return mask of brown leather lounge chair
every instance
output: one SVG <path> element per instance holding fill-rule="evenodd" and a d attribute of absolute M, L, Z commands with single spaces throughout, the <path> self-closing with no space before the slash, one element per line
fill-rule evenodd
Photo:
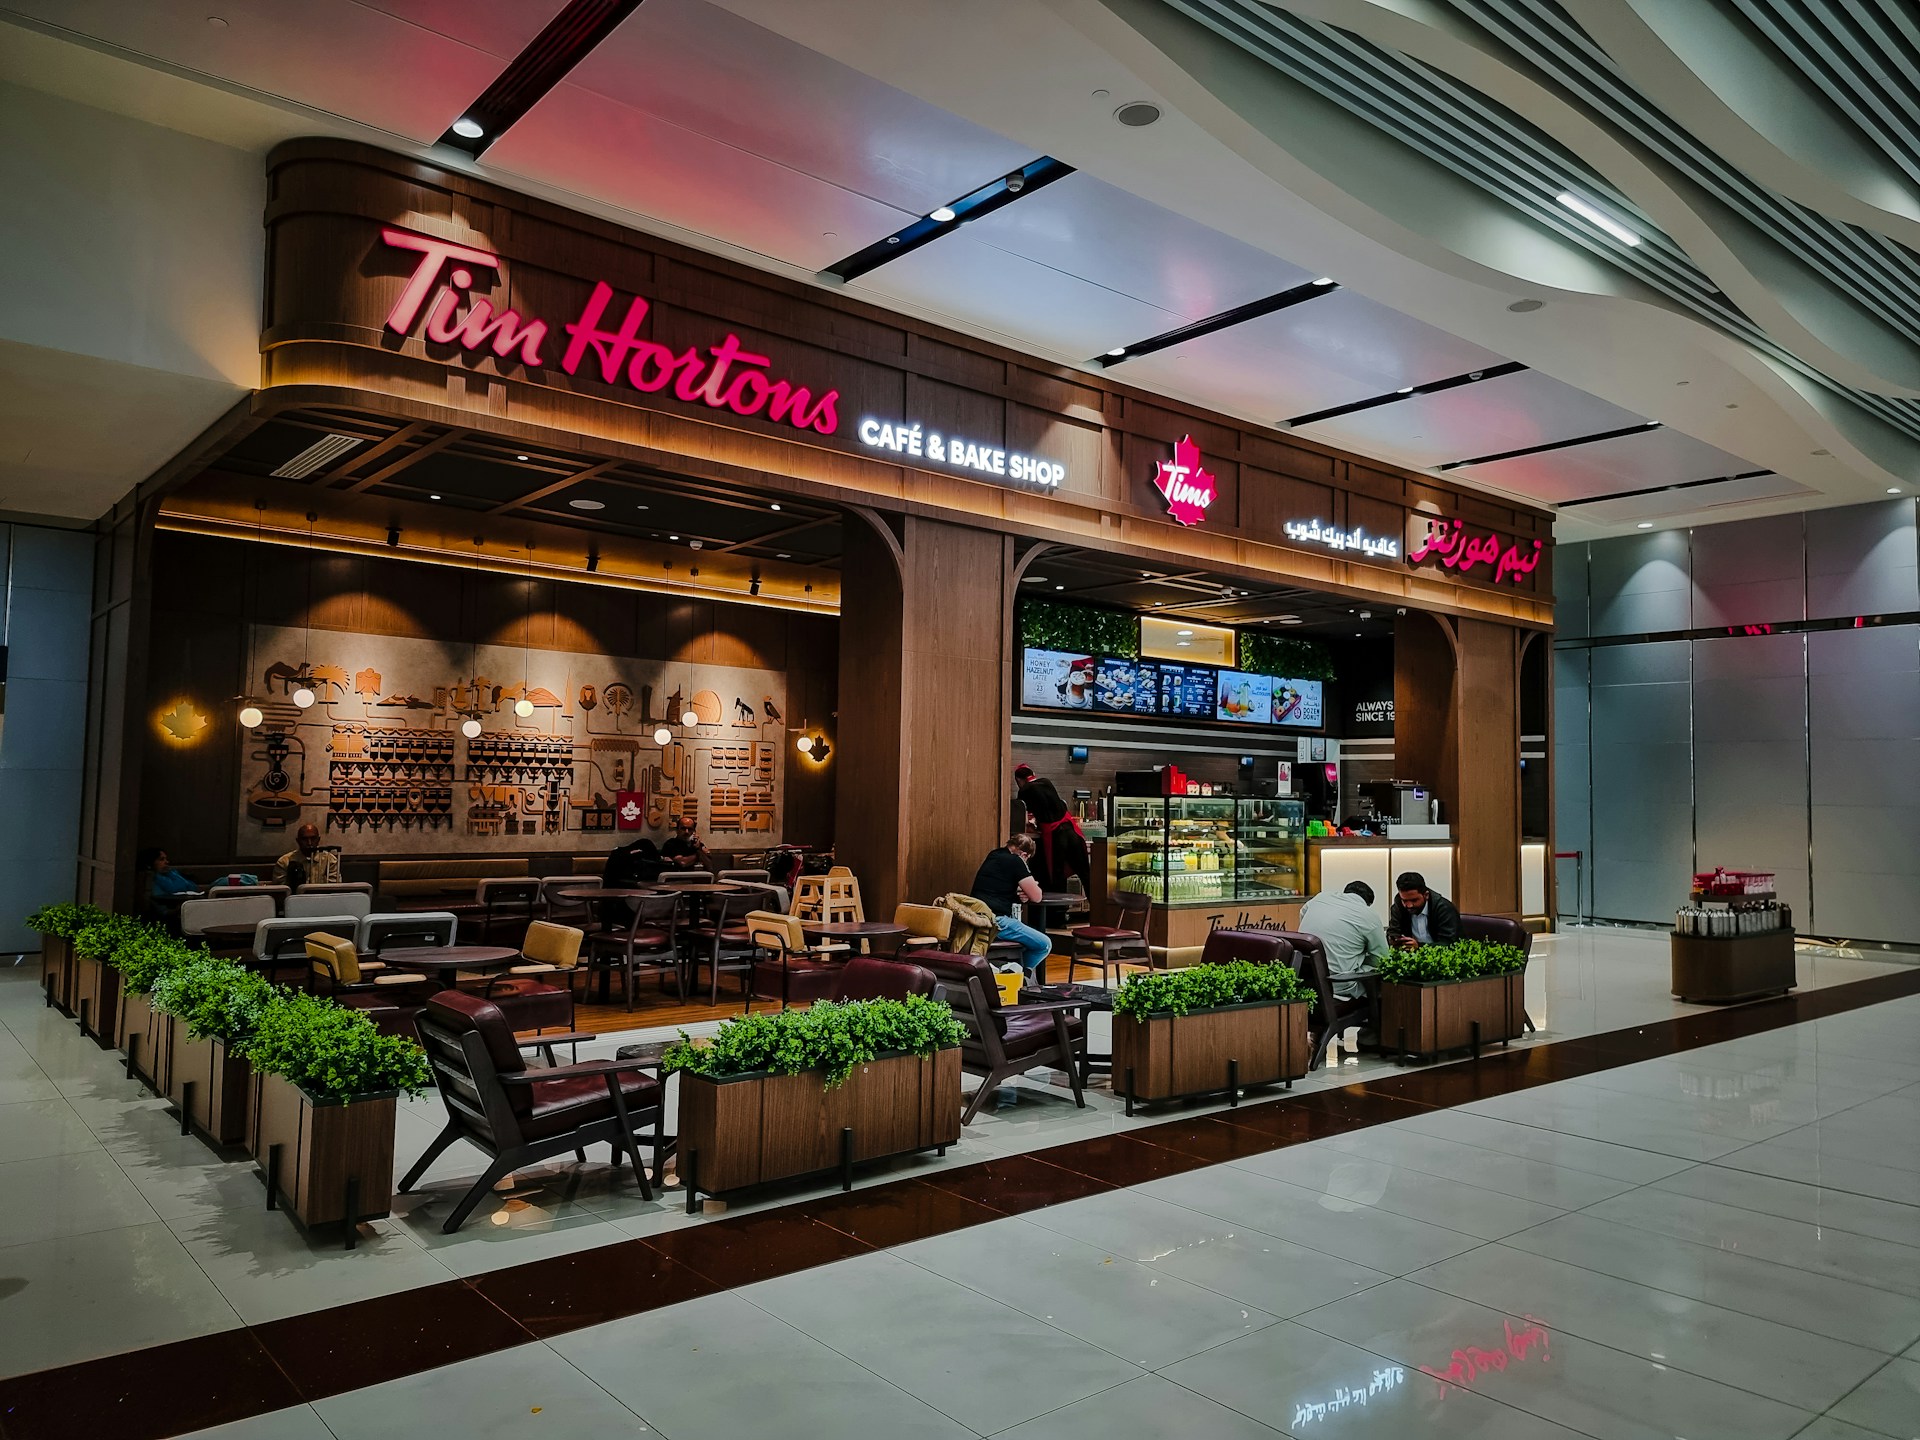
<path fill-rule="evenodd" d="M 492 1158 L 488 1166 L 459 1201 L 441 1228 L 453 1234 L 498 1180 L 513 1171 L 571 1150 L 583 1164 L 587 1144 L 608 1143 L 615 1158 L 626 1152 L 644 1200 L 654 1196 L 641 1160 L 639 1130 L 644 1123 L 654 1124 L 655 1167 L 661 1162 L 662 1084 L 640 1061 L 599 1060 L 529 1071 L 513 1033 L 498 1007 L 481 996 L 443 990 L 428 1001 L 416 1021 L 449 1122 L 403 1179 L 398 1190 L 404 1194 L 451 1144 L 464 1138 Z"/>
<path fill-rule="evenodd" d="M 1068 1001 L 1002 1006 L 993 968 L 984 957 L 922 950 L 914 952 L 914 964 L 932 972 L 940 982 L 941 992 L 967 1032 L 962 1042 L 962 1069 L 984 1076 L 963 1112 L 963 1124 L 971 1122 L 984 1100 L 1007 1079 L 1042 1066 L 1067 1072 L 1077 1106 L 1085 1108 L 1081 1077 L 1086 1041 L 1086 1002 Z"/>

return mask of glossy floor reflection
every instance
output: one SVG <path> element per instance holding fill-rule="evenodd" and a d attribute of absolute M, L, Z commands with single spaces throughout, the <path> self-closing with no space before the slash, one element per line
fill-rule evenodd
<path fill-rule="evenodd" d="M 1920 1434 L 1920 1020 L 1919 996 L 1162 1175 L 756 1282 L 748 1272 L 642 1314 L 570 1327 L 550 1339 L 295 1406 L 208 1433 L 240 1438 L 401 1436 L 450 1421 L 487 1433 L 517 1433 L 530 1422 L 594 1434 L 1008 1437 L 1059 1440 L 1174 1434 L 1206 1440 L 1275 1436 L 1673 1437 L 1695 1440 L 1838 1440 Z"/>

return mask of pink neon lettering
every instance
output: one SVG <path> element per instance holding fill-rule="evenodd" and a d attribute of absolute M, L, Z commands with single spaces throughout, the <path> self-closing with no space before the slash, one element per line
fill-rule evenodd
<path fill-rule="evenodd" d="M 1217 479 L 1202 468 L 1200 451 L 1190 435 L 1175 444 L 1173 460 L 1158 462 L 1153 483 L 1165 499 L 1170 517 L 1183 525 L 1200 524 L 1216 494 Z"/>
<path fill-rule="evenodd" d="M 1508 545 L 1503 552 L 1500 538 L 1491 532 L 1477 539 L 1465 534 L 1462 520 L 1430 521 L 1428 531 L 1419 545 L 1408 552 L 1407 562 L 1414 566 L 1435 558 L 1446 568 L 1466 574 L 1482 564 L 1494 567 L 1496 582 L 1510 581 L 1516 584 L 1537 569 L 1543 543 L 1536 540 L 1529 555 L 1523 555 L 1517 545 Z"/>
<path fill-rule="evenodd" d="M 1517 1362 L 1537 1357 L 1542 1363 L 1550 1359 L 1550 1333 L 1545 1324 L 1528 1315 L 1526 1328 L 1516 1330 L 1512 1320 L 1503 1318 L 1504 1347 L 1497 1349 L 1485 1349 L 1475 1346 L 1466 1346 L 1452 1352 L 1448 1366 L 1443 1369 L 1419 1365 L 1419 1372 L 1439 1382 L 1441 1398 L 1451 1389 L 1469 1389 L 1476 1377 L 1494 1371 L 1505 1371 L 1510 1360 Z"/>
<path fill-rule="evenodd" d="M 671 386 L 677 399 L 747 416 L 761 415 L 829 436 L 838 430 L 837 390 L 826 391 L 816 400 L 811 389 L 761 373 L 772 359 L 746 351 L 734 333 L 703 353 L 696 345 L 680 353 L 641 335 L 651 302 L 637 295 L 629 301 L 617 330 L 605 326 L 616 292 L 604 282 L 597 282 L 578 318 L 564 327 L 570 339 L 559 363 L 565 374 L 576 374 L 592 353 L 602 379 L 610 384 L 622 379 L 641 392 L 658 393 Z M 451 263 L 500 271 L 499 256 L 385 226 L 381 239 L 394 248 L 417 252 L 421 258 L 386 319 L 387 328 L 406 336 L 425 309 L 424 338 L 475 352 L 485 346 L 502 359 L 514 355 L 531 368 L 545 364 L 542 348 L 549 332 L 544 319 L 524 320 L 513 308 L 495 312 L 491 300 L 466 293 L 475 282 L 468 268 L 453 269 L 442 281 L 442 269 Z"/>

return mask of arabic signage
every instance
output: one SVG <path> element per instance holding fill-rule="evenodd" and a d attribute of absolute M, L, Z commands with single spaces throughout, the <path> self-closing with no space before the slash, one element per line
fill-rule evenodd
<path fill-rule="evenodd" d="M 1399 1365 L 1374 1369 L 1370 1377 L 1357 1377 L 1354 1385 L 1337 1387 L 1325 1401 L 1315 1402 L 1309 1401 L 1297 1402 L 1289 1428 L 1294 1430 L 1357 1406 L 1364 1407 L 1373 1399 L 1397 1389 L 1405 1380 L 1405 1369 Z"/>
<path fill-rule="evenodd" d="M 1418 1366 L 1419 1372 L 1439 1382 L 1439 1397 L 1444 1398 L 1452 1389 L 1469 1390 L 1477 1378 L 1491 1372 L 1504 1371 L 1510 1363 L 1536 1359 L 1543 1363 L 1551 1361 L 1551 1334 L 1545 1323 L 1527 1314 L 1524 1325 L 1517 1329 L 1513 1319 L 1503 1317 L 1503 1344 L 1494 1349 L 1469 1345 L 1453 1350 L 1446 1367 Z"/>
<path fill-rule="evenodd" d="M 1216 495 L 1216 477 L 1203 469 L 1199 449 L 1189 434 L 1176 444 L 1172 460 L 1158 462 L 1153 483 L 1164 499 L 1170 516 L 1184 527 L 1202 523 Z"/>
<path fill-rule="evenodd" d="M 1493 573 L 1481 578 L 1520 584 L 1538 566 L 1543 546 L 1540 540 L 1531 541 L 1530 549 L 1523 551 L 1517 542 L 1503 545 L 1501 537 L 1491 531 L 1475 536 L 1460 520 L 1415 514 L 1410 523 L 1416 530 L 1424 524 L 1424 532 L 1405 556 L 1409 565 L 1436 562 L 1465 576 L 1484 564 Z"/>
<path fill-rule="evenodd" d="M 950 467 L 992 477 L 1012 479 L 1049 491 L 1059 488 L 1068 472 L 1062 464 L 930 430 L 917 421 L 888 421 L 869 416 L 860 421 L 856 433 L 862 446 L 935 461 Z"/>
<path fill-rule="evenodd" d="M 1288 539 L 1304 543 L 1323 545 L 1337 552 L 1354 551 L 1368 557 L 1400 558 L 1400 541 L 1392 537 L 1367 535 L 1362 526 L 1343 532 L 1333 525 L 1315 518 L 1309 521 L 1289 520 L 1283 523 L 1284 532 Z"/>
<path fill-rule="evenodd" d="M 674 398 L 749 417 L 760 416 L 828 436 L 838 429 L 838 390 L 827 390 L 816 399 L 809 388 L 770 374 L 771 357 L 747 352 L 735 333 L 703 351 L 696 345 L 679 352 L 639 334 L 651 306 L 644 297 L 631 297 L 616 328 L 606 328 L 616 291 L 603 281 L 597 283 L 577 318 L 562 327 L 569 338 L 557 366 L 571 377 L 591 358 L 600 379 L 611 385 L 621 381 L 646 394 L 671 391 Z M 549 324 L 541 318 L 524 318 L 513 309 L 495 310 L 492 301 L 473 292 L 501 278 L 499 255 L 392 227 L 381 228 L 384 246 L 419 255 L 413 271 L 385 320 L 385 328 L 405 338 L 424 314 L 423 338 L 539 368 L 548 365 Z"/>

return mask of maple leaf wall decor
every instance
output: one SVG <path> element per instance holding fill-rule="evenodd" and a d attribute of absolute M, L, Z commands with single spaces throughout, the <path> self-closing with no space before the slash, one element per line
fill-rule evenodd
<path fill-rule="evenodd" d="M 1217 478 L 1202 468 L 1202 457 L 1198 446 L 1189 435 L 1176 443 L 1172 461 L 1159 461 L 1153 483 L 1165 500 L 1171 517 L 1185 527 L 1202 523 L 1216 494 Z"/>

